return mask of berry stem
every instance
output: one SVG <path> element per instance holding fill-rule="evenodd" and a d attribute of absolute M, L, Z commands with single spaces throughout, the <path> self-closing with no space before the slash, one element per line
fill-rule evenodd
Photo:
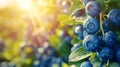
<path fill-rule="evenodd" d="M 90 57 L 89 60 L 93 61 L 93 60 L 95 57 L 97 53 L 96 52 L 92 52 Z"/>
<path fill-rule="evenodd" d="M 103 36 L 105 34 L 103 29 L 102 22 L 102 13 L 100 13 L 100 26 Z"/>
<path fill-rule="evenodd" d="M 109 67 L 110 61 L 108 60 L 106 64 L 106 67 Z"/>
<path fill-rule="evenodd" d="M 107 17 L 107 15 L 106 14 L 102 14 L 102 15 Z"/>

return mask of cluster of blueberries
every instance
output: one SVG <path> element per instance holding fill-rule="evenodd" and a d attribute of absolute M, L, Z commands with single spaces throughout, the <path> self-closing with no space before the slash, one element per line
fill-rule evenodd
<path fill-rule="evenodd" d="M 56 51 L 52 46 L 51 48 L 50 44 L 46 41 L 43 45 L 39 47 L 37 46 L 38 47 L 30 45 L 26 45 L 21 48 L 21 53 L 22 51 L 25 52 L 24 49 L 29 47 L 32 48 L 33 52 L 34 53 L 26 54 L 26 57 L 24 59 L 28 58 L 29 56 L 32 60 L 32 63 L 30 65 L 32 64 L 33 65 L 29 67 L 61 67 L 65 64 L 68 63 L 68 59 L 64 59 L 63 57 L 60 57 L 58 52 L 56 52 Z M 17 67 L 17 63 L 15 63 L 15 62 L 11 60 L 12 61 L 9 61 L 3 58 L 0 58 L 0 67 Z M 71 41 L 71 37 L 67 35 L 68 34 L 64 32 L 61 36 L 61 37 L 66 43 L 70 48 L 72 46 L 70 42 Z M 0 41 L 0 49 L 1 47 L 0 52 L 2 52 L 4 51 L 4 42 L 2 41 Z M 25 67 L 24 63 L 22 66 Z"/>
<path fill-rule="evenodd" d="M 107 61 L 113 62 L 111 61 L 120 62 L 120 43 L 118 39 L 118 35 L 116 33 L 113 28 L 116 26 L 118 26 L 120 29 L 119 25 L 120 27 L 120 10 L 118 9 L 113 9 L 108 13 L 107 18 L 108 19 L 103 20 L 101 24 L 101 26 L 99 20 L 97 17 L 100 15 L 101 9 L 100 5 L 97 1 L 93 0 L 82 0 L 84 5 L 85 5 L 86 14 L 90 16 L 83 24 L 84 25 L 78 24 L 73 26 L 73 30 L 75 35 L 77 35 L 77 36 L 80 40 L 84 40 L 83 41 L 82 45 L 74 45 L 71 50 L 71 51 L 75 51 L 73 50 L 80 47 L 83 45 L 86 50 L 92 52 L 96 52 L 99 59 L 102 63 L 107 63 Z M 84 62 L 79 66 L 82 67 L 93 67 L 92 63 L 90 61 L 86 61 Z M 118 32 L 120 32 L 119 30 Z"/>
<path fill-rule="evenodd" d="M 35 54 L 36 58 L 36 59 L 33 64 L 33 67 L 62 67 L 62 65 L 63 59 L 56 54 L 54 49 L 52 47 L 48 46 L 46 47 L 41 47 L 37 50 Z"/>
<path fill-rule="evenodd" d="M 30 47 L 33 49 L 34 53 L 32 54 L 34 54 L 34 58 L 32 57 L 33 58 L 32 62 L 32 66 L 29 67 L 62 67 L 62 64 L 65 63 L 66 63 L 65 60 L 56 53 L 54 48 L 53 48 L 48 44 L 47 43 L 43 46 L 39 47 L 34 47 L 30 45 L 31 46 L 26 46 L 23 48 Z M 0 67 L 17 67 L 17 64 L 15 62 L 11 61 L 10 61 L 6 62 L 8 61 L 3 59 L 3 62 L 1 58 L 0 63 Z M 29 57 L 31 55 L 32 56 L 30 53 Z M 23 67 L 25 67 L 24 64 Z M 27 55 L 26 57 L 28 57 Z"/>
<path fill-rule="evenodd" d="M 13 62 L 1 62 L 0 65 L 0 67 L 16 67 L 16 64 Z"/>

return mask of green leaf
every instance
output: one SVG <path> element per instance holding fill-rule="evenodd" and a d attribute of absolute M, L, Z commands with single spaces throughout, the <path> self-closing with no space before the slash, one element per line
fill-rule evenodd
<path fill-rule="evenodd" d="M 77 22 L 68 16 L 64 14 L 63 14 L 59 16 L 57 20 L 61 23 L 60 24 L 59 27 L 62 28 L 63 28 L 67 25 L 82 24 L 84 23 L 82 22 Z"/>
<path fill-rule="evenodd" d="M 68 45 L 61 39 L 60 38 L 60 37 L 54 34 L 55 35 L 51 35 L 48 40 L 49 40 L 49 42 L 52 48 L 53 47 L 59 55 L 60 56 L 66 59 L 68 59 L 68 55 L 70 54 L 70 49 Z M 62 50 L 61 51 L 61 49 L 62 49 Z"/>
<path fill-rule="evenodd" d="M 82 61 L 74 62 L 69 62 L 70 67 L 80 67 L 81 63 L 85 61 L 86 60 L 80 60 Z"/>
<path fill-rule="evenodd" d="M 63 21 L 69 19 L 69 15 L 68 17 L 66 14 L 63 14 L 59 15 L 60 16 L 56 19 L 59 21 Z"/>
<path fill-rule="evenodd" d="M 5 57 L 1 52 L 0 55 L 0 62 L 9 61 L 11 61 Z"/>
<path fill-rule="evenodd" d="M 105 1 L 103 0 L 97 0 L 97 3 L 98 1 L 100 5 L 102 9 L 103 12 L 106 8 Z"/>
<path fill-rule="evenodd" d="M 100 67 L 101 66 L 101 62 L 99 61 L 97 61 L 91 64 L 93 64 L 93 67 Z"/>
<path fill-rule="evenodd" d="M 80 48 L 70 54 L 69 59 L 70 62 L 76 62 L 84 59 L 90 56 L 91 54 L 91 53 L 85 50 L 84 47 L 80 47 Z"/>
<path fill-rule="evenodd" d="M 74 3 L 81 2 L 82 4 L 82 0 L 70 0 Z"/>
<path fill-rule="evenodd" d="M 117 1 L 118 7 L 120 10 L 120 0 L 119 1 L 118 3 Z"/>
<path fill-rule="evenodd" d="M 105 66 L 108 67 L 109 67 L 110 63 L 110 61 L 108 60 Z"/>
<path fill-rule="evenodd" d="M 100 67 L 101 66 L 101 62 L 97 56 L 95 56 L 93 60 L 91 62 L 93 65 L 93 67 Z"/>
<path fill-rule="evenodd" d="M 67 25 L 71 23 L 72 19 L 68 16 L 65 14 L 61 14 L 57 19 L 60 23 L 59 27 L 62 28 Z M 74 23 L 74 22 L 73 21 L 73 23 Z"/>
<path fill-rule="evenodd" d="M 59 37 L 55 35 L 51 35 L 48 40 L 49 40 L 50 43 L 52 47 L 57 47 L 59 45 L 60 41 Z"/>
<path fill-rule="evenodd" d="M 120 41 L 120 36 L 118 36 L 117 40 Z M 120 35 L 120 32 L 116 32 L 117 35 Z"/>
<path fill-rule="evenodd" d="M 110 67 L 119 67 L 119 63 L 115 62 L 111 62 L 113 63 L 110 63 Z"/>
<path fill-rule="evenodd" d="M 74 44 L 72 45 L 77 44 L 82 44 L 82 40 L 80 40 L 76 37 L 71 40 L 71 44 Z"/>
<path fill-rule="evenodd" d="M 94 60 L 91 61 L 91 62 L 93 65 L 93 67 L 100 67 L 101 66 L 101 62 L 97 56 L 95 56 Z M 119 63 L 115 62 L 110 62 L 112 63 L 107 62 L 108 67 L 119 67 Z M 101 67 L 106 67 L 106 64 L 105 64 Z"/>
<path fill-rule="evenodd" d="M 119 2 L 119 0 L 105 0 L 105 2 L 110 2 L 108 3 L 113 2 Z"/>
<path fill-rule="evenodd" d="M 89 59 L 90 61 L 94 60 L 95 56 L 96 56 L 96 52 L 94 53 L 92 53 Z"/>
<path fill-rule="evenodd" d="M 109 10 L 109 11 L 114 8 L 119 9 L 120 9 L 120 5 L 119 4 L 120 0 L 106 0 L 105 2 L 106 3 L 104 4 L 109 6 L 107 7 Z"/>
<path fill-rule="evenodd" d="M 69 10 L 68 15 L 70 15 L 76 10 L 81 8 L 85 8 L 85 6 L 83 5 L 81 0 L 72 0 L 73 4 L 70 6 Z"/>
<path fill-rule="evenodd" d="M 109 66 L 106 66 L 106 64 L 103 65 L 103 67 L 119 67 L 119 63 L 117 62 L 113 62 L 109 63 Z"/>

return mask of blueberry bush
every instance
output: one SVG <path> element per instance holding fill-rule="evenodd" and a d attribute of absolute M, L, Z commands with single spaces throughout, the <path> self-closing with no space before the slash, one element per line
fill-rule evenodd
<path fill-rule="evenodd" d="M 120 67 L 120 0 L 0 0 L 0 67 Z"/>
<path fill-rule="evenodd" d="M 71 38 L 71 44 L 73 45 L 71 49 L 71 51 L 69 57 L 69 61 L 68 61 L 70 66 L 80 67 L 119 67 L 120 65 L 120 56 L 119 58 L 120 50 L 120 13 L 120 0 L 71 0 L 71 5 L 69 9 L 67 14 L 63 14 L 58 17 L 58 21 L 60 22 L 59 27 L 60 29 L 65 30 L 67 29 L 67 32 Z"/>

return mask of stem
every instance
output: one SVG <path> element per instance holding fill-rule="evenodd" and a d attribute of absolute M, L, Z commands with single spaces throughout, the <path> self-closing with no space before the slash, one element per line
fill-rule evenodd
<path fill-rule="evenodd" d="M 107 17 L 109 15 L 103 14 L 102 15 Z"/>
<path fill-rule="evenodd" d="M 106 64 L 106 67 L 109 67 L 110 61 L 108 60 Z"/>
<path fill-rule="evenodd" d="M 106 19 L 104 15 L 103 17 L 104 21 Z"/>
<path fill-rule="evenodd" d="M 104 31 L 102 24 L 102 13 L 100 13 L 100 26 L 103 36 L 105 34 Z"/>
<path fill-rule="evenodd" d="M 90 57 L 89 60 L 92 61 L 93 61 L 93 60 L 95 57 L 97 53 L 96 52 L 92 52 Z"/>

